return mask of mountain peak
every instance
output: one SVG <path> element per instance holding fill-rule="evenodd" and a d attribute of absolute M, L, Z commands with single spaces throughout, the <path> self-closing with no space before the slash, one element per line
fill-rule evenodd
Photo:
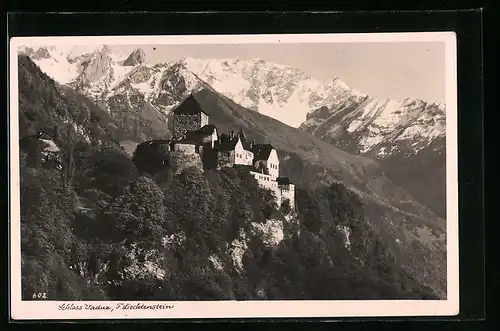
<path fill-rule="evenodd" d="M 102 53 L 111 53 L 111 50 L 109 46 L 107 45 L 102 45 L 98 47 L 96 51 Z"/>
<path fill-rule="evenodd" d="M 51 55 L 47 47 L 42 47 L 38 49 L 37 49 L 32 56 L 32 58 L 36 60 L 47 59 L 51 57 Z"/>
<path fill-rule="evenodd" d="M 124 60 L 123 65 L 126 66 L 134 66 L 138 64 L 143 64 L 145 61 L 145 55 L 144 51 L 140 48 L 137 48 Z"/>

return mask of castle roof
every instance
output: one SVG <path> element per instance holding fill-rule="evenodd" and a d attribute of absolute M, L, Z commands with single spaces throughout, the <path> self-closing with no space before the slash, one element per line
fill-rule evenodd
<path fill-rule="evenodd" d="M 187 131 L 185 135 L 185 139 L 198 143 L 201 143 L 203 139 L 204 138 L 210 135 L 211 134 L 206 134 L 202 132 L 199 130 L 193 130 L 191 131 Z"/>
<path fill-rule="evenodd" d="M 268 144 L 256 144 L 252 147 L 252 151 L 254 154 L 254 160 L 268 160 L 269 157 L 273 149 L 272 145 Z"/>
<path fill-rule="evenodd" d="M 180 105 L 173 110 L 173 114 L 193 115 L 201 113 L 203 113 L 208 116 L 208 114 L 204 111 L 202 107 L 192 94 L 190 94 Z"/>
<path fill-rule="evenodd" d="M 211 135 L 216 129 L 216 126 L 214 125 L 208 124 L 210 125 L 206 125 L 199 129 L 198 131 L 207 135 Z"/>
<path fill-rule="evenodd" d="M 247 141 L 247 138 L 245 134 L 241 128 L 240 128 L 239 132 L 237 134 L 242 140 L 243 141 Z"/>
<path fill-rule="evenodd" d="M 252 144 L 246 140 L 242 140 L 242 145 L 244 149 L 245 150 L 253 153 L 253 151 Z"/>
<path fill-rule="evenodd" d="M 287 185 L 292 184 L 292 183 L 289 177 L 278 177 L 276 180 L 279 186 L 280 185 Z"/>
<path fill-rule="evenodd" d="M 237 143 L 239 139 L 236 138 L 230 139 L 229 135 L 221 134 L 221 139 L 217 141 L 215 145 L 215 149 L 218 151 L 229 151 L 234 150 Z"/>

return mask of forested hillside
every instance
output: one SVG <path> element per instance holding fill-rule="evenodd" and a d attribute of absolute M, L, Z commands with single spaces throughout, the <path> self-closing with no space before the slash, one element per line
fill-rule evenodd
<path fill-rule="evenodd" d="M 364 221 L 363 211 L 359 199 L 339 184 L 312 191 L 297 190 L 298 214 L 291 212 L 289 206 L 276 206 L 269 192 L 262 190 L 253 178 L 243 171 L 227 168 L 219 172 L 204 172 L 188 167 L 175 176 L 168 169 L 154 176 L 138 174 L 131 161 L 116 150 L 110 149 L 95 152 L 87 170 L 89 179 L 76 180 L 72 188 L 65 187 L 59 173 L 50 169 L 40 169 L 21 166 L 21 199 L 23 298 L 30 299 L 33 293 L 43 291 L 52 299 L 144 299 L 167 300 L 278 299 L 345 299 L 434 298 L 432 291 L 421 286 L 397 263 L 389 250 Z M 344 226 L 351 228 L 347 237 Z"/>

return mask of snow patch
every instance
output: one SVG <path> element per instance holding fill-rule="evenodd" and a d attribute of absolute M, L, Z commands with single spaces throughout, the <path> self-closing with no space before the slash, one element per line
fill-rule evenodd
<path fill-rule="evenodd" d="M 352 121 L 347 129 L 348 132 L 353 132 L 357 130 L 363 122 L 360 120 L 356 120 Z"/>

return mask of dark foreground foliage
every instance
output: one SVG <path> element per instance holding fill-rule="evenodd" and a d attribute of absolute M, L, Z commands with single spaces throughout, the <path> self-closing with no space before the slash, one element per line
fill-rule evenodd
<path fill-rule="evenodd" d="M 31 299 L 34 293 L 46 292 L 49 298 L 63 300 L 100 299 L 185 300 L 262 299 L 360 299 L 433 298 L 432 293 L 420 287 L 396 262 L 387 248 L 371 229 L 364 217 L 361 200 L 339 183 L 313 190 L 297 189 L 297 213 L 290 212 L 290 205 L 277 206 L 270 191 L 263 190 L 248 173 L 230 168 L 203 172 L 196 168 L 187 168 L 175 176 L 166 168 L 154 176 L 138 173 L 132 162 L 120 149 L 108 146 L 83 150 L 75 154 L 76 174 L 71 186 L 65 185 L 64 172 L 33 164 L 21 163 L 22 286 L 24 299 Z M 274 246 L 265 243 L 264 235 L 253 230 L 256 224 L 265 224 L 271 219 L 283 225 L 284 239 Z M 235 260 L 235 243 L 244 241 L 246 249 L 240 251 L 241 268 Z M 348 239 L 343 231 L 344 226 L 351 230 Z"/>

